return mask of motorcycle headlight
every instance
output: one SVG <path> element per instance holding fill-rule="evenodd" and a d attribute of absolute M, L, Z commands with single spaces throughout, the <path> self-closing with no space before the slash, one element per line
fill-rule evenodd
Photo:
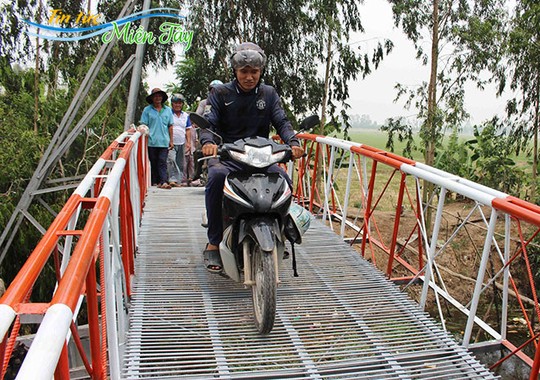
<path fill-rule="evenodd" d="M 235 160 L 257 168 L 262 168 L 267 167 L 275 163 L 280 162 L 284 158 L 286 153 L 285 151 L 279 152 L 272 154 L 272 146 L 257 147 L 245 145 L 245 152 L 229 151 L 230 156 Z"/>

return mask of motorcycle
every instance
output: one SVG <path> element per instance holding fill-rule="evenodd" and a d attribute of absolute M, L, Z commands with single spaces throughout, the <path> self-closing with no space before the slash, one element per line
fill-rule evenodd
<path fill-rule="evenodd" d="M 251 137 L 224 144 L 218 150 L 219 160 L 233 160 L 244 165 L 247 170 L 228 174 L 224 185 L 223 210 L 224 230 L 219 249 L 224 274 L 236 282 L 242 281 L 245 286 L 251 287 L 255 326 L 260 334 L 269 334 L 273 328 L 275 319 L 277 288 L 280 282 L 279 270 L 281 262 L 289 254 L 284 250 L 287 239 L 291 244 L 294 272 L 297 277 L 294 250 L 294 244 L 300 244 L 302 236 L 309 227 L 311 216 L 307 210 L 292 202 L 292 194 L 288 182 L 281 173 L 267 173 L 266 169 L 275 163 L 286 163 L 292 159 L 292 151 L 289 146 L 277 143 L 270 139 L 261 137 Z M 205 130 L 210 125 L 202 116 L 191 114 L 192 121 Z M 300 125 L 305 128 L 318 124 L 318 117 L 312 115 Z"/>

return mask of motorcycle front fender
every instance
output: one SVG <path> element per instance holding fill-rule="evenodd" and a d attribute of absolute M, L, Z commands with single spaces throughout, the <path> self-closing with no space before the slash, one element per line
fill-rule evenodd
<path fill-rule="evenodd" d="M 239 236 L 239 242 L 243 241 L 246 235 L 250 235 L 253 240 L 257 242 L 263 251 L 270 252 L 274 249 L 276 241 L 275 236 L 279 239 L 280 235 L 279 224 L 277 220 L 272 218 L 257 218 L 252 220 L 246 220 Z"/>
<path fill-rule="evenodd" d="M 227 244 L 230 238 L 232 231 L 232 227 L 228 227 L 223 233 L 223 238 L 219 246 L 219 250 L 225 274 L 238 283 L 240 280 L 240 274 L 238 270 L 238 266 L 235 255 L 230 249 Z"/>

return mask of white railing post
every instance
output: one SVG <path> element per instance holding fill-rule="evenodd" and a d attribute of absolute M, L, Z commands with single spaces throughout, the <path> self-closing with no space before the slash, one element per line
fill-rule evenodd
<path fill-rule="evenodd" d="M 503 265 L 506 265 L 503 276 L 503 286 L 501 318 L 501 339 L 506 339 L 507 329 L 508 305 L 508 300 L 509 292 L 508 294 L 510 274 L 510 269 L 508 264 L 510 256 L 511 230 L 511 222 L 510 215 L 505 214 L 505 233 L 504 252 L 504 256 Z"/>
<path fill-rule="evenodd" d="M 350 192 L 352 177 L 352 170 L 354 166 L 354 153 L 351 151 L 349 151 L 349 163 L 347 175 L 346 187 L 344 203 L 343 214 L 340 234 L 343 238 L 345 234 L 345 228 L 347 220 L 348 211 L 348 207 L 350 199 Z"/>
<path fill-rule="evenodd" d="M 488 229 L 485 240 L 482 255 L 480 266 L 478 272 L 471 305 L 463 339 L 463 346 L 468 347 L 469 345 L 475 318 L 480 296 L 482 291 L 483 281 L 489 257 L 495 229 L 498 214 L 496 210 L 492 208 Z"/>
<path fill-rule="evenodd" d="M 429 287 L 433 270 L 432 268 L 434 264 L 435 254 L 436 249 L 437 245 L 437 241 L 441 223 L 442 218 L 442 214 L 445 201 L 446 189 L 445 187 L 441 187 L 440 191 L 438 204 L 437 208 L 432 236 L 429 246 L 429 250 L 427 252 L 428 262 L 426 266 L 425 277 L 422 292 L 420 303 L 421 309 L 424 311 Z"/>

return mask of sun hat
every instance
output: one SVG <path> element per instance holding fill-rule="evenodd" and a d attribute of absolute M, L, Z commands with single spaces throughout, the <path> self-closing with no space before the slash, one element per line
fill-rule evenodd
<path fill-rule="evenodd" d="M 168 98 L 168 95 L 163 91 L 159 88 L 153 88 L 151 92 L 146 98 L 146 101 L 150 104 L 154 103 L 153 102 L 153 96 L 158 93 L 162 95 L 162 104 L 165 103 Z"/>

